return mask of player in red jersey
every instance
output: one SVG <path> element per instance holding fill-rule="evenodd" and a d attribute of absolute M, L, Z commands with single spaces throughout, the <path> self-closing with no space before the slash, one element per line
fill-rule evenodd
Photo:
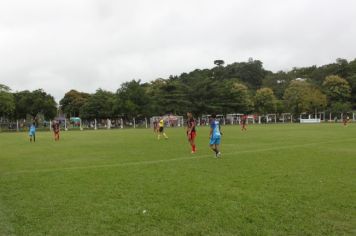
<path fill-rule="evenodd" d="M 343 120 L 343 121 L 344 126 L 348 126 L 347 125 L 350 121 L 350 120 L 349 116 L 346 116 Z"/>
<path fill-rule="evenodd" d="M 59 141 L 60 133 L 59 135 L 60 131 L 60 127 L 59 122 L 54 120 L 52 126 L 53 131 L 54 135 L 54 139 L 55 141 Z"/>
<path fill-rule="evenodd" d="M 196 151 L 195 139 L 196 135 L 196 122 L 191 112 L 188 112 L 187 115 L 188 119 L 187 120 L 187 133 L 188 141 L 190 144 L 192 149 L 191 153 L 194 154 Z"/>
<path fill-rule="evenodd" d="M 247 131 L 246 125 L 247 121 L 247 115 L 243 115 L 242 117 L 241 124 L 241 131 Z"/>
<path fill-rule="evenodd" d="M 153 121 L 153 130 L 156 135 L 158 132 L 158 120 L 155 118 Z"/>

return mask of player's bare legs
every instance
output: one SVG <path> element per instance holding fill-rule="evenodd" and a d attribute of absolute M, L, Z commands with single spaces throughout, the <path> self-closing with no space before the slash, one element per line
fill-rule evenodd
<path fill-rule="evenodd" d="M 188 134 L 188 140 L 190 144 L 192 149 L 192 153 L 195 153 L 196 151 L 195 138 L 190 135 L 192 134 Z"/>
<path fill-rule="evenodd" d="M 215 156 L 218 157 L 220 157 L 221 153 L 220 154 L 220 149 L 218 144 L 212 144 L 214 145 L 210 145 L 210 148 L 215 152 Z"/>

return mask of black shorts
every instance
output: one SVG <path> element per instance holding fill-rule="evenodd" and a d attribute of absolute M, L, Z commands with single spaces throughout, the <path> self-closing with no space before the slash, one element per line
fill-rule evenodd
<path fill-rule="evenodd" d="M 159 132 L 161 132 L 161 134 L 164 130 L 164 128 L 163 127 L 159 127 Z"/>

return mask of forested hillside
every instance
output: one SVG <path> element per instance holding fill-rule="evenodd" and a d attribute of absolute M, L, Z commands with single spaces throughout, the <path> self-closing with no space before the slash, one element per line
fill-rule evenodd
<path fill-rule="evenodd" d="M 299 68 L 294 68 L 290 71 L 273 72 L 264 68 L 262 61 L 250 59 L 246 62 L 238 62 L 224 66 L 223 61 L 215 61 L 216 66 L 210 69 L 200 69 L 167 78 L 159 78 L 148 83 L 143 83 L 139 80 L 133 80 L 117 85 L 118 89 L 114 92 L 99 89 L 93 94 L 73 90 L 69 90 L 60 101 L 60 110 L 68 116 L 79 116 L 86 119 L 99 118 L 149 116 L 168 113 L 183 114 L 187 111 L 191 111 L 196 115 L 207 114 L 215 112 L 224 114 L 237 112 L 242 113 L 255 113 L 260 114 L 289 112 L 295 114 L 299 114 L 303 112 L 328 111 L 340 113 L 346 113 L 356 108 L 356 60 L 348 61 L 344 59 L 337 59 L 335 63 L 319 66 L 314 66 Z M 43 114 L 49 119 L 57 115 L 56 104 L 53 97 L 41 89 L 33 91 L 13 91 L 5 85 L 0 85 L 0 116 L 17 119 L 22 118 L 28 114 L 35 116 L 39 113 Z"/>

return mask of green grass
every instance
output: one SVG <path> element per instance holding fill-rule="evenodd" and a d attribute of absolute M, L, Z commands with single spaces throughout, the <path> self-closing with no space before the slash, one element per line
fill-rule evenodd
<path fill-rule="evenodd" d="M 155 140 L 151 129 L 100 131 L 62 132 L 61 142 L 55 143 L 48 132 L 37 132 L 37 143 L 29 143 L 26 133 L 0 133 L 0 235 L 356 235 L 356 125 L 344 126 L 337 124 L 309 125 L 289 125 L 250 126 L 248 132 L 241 132 L 238 127 L 225 127 L 222 142 L 222 159 L 214 159 L 212 153 L 208 148 L 208 128 L 198 128 L 197 144 L 198 152 L 192 156 L 182 128 L 167 129 L 169 140 Z"/>

